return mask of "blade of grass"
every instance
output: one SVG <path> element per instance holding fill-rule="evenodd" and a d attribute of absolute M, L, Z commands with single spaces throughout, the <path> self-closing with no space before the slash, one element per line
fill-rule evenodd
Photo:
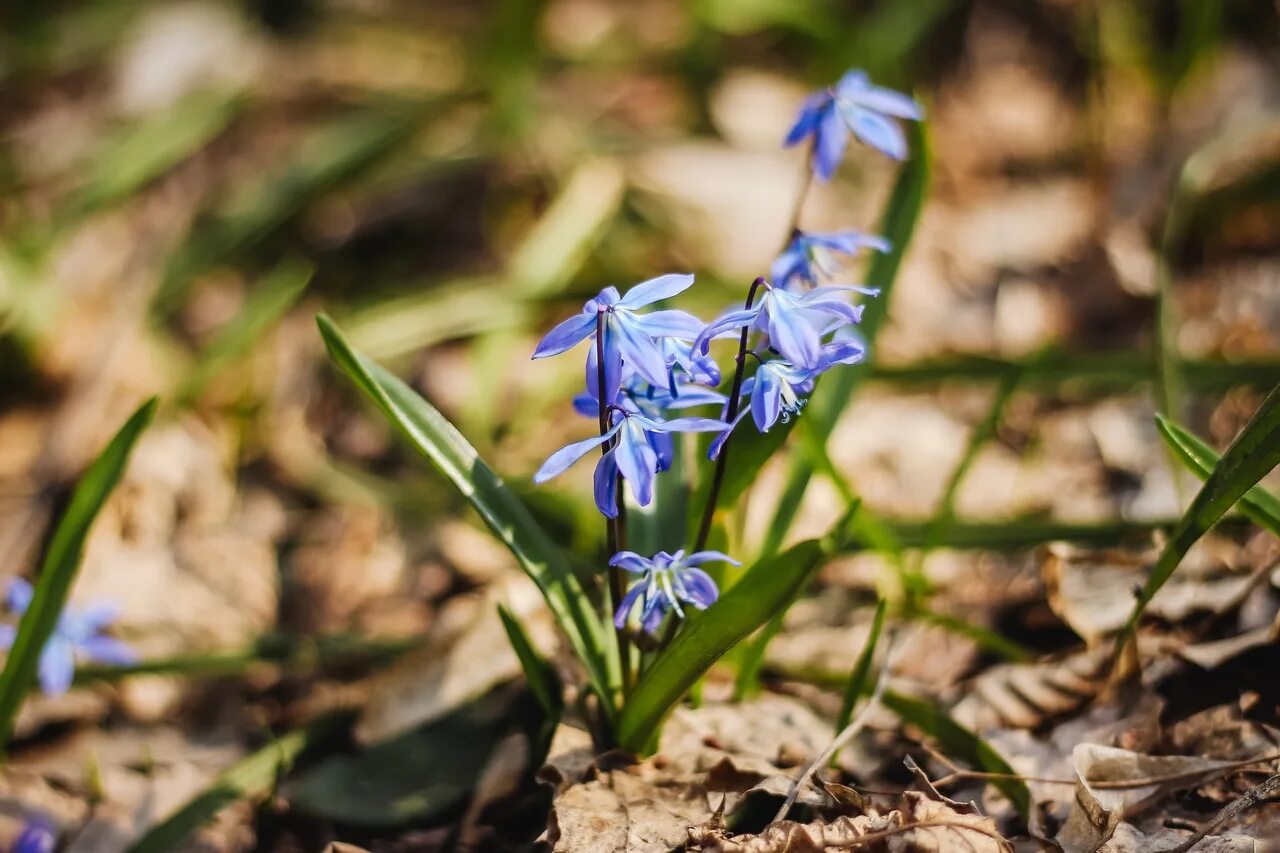
<path fill-rule="evenodd" d="M 226 324 L 202 350 L 176 395 L 180 403 L 188 404 L 197 397 L 209 381 L 244 353 L 295 304 L 305 290 L 314 273 L 314 267 L 308 262 L 297 260 L 287 260 L 276 267 L 253 291 L 238 314 Z"/>
<path fill-rule="evenodd" d="M 937 741 L 943 753 L 949 758 L 961 760 L 987 773 L 1017 775 L 1012 767 L 984 740 L 958 723 L 939 706 L 929 700 L 886 690 L 880 701 L 906 722 L 912 724 Z M 1018 778 L 992 780 L 992 784 L 1012 802 L 1024 821 L 1030 817 L 1031 797 L 1026 784 Z"/>
<path fill-rule="evenodd" d="M 868 692 L 872 685 L 868 683 L 871 676 L 871 666 L 885 619 L 887 604 L 882 598 L 878 603 L 869 635 L 846 684 L 841 707 L 834 727 L 837 732 L 843 730 L 850 722 L 854 707 L 861 696 Z"/>
<path fill-rule="evenodd" d="M 338 714 L 319 718 L 305 727 L 289 733 L 273 741 L 218 776 L 213 783 L 171 816 L 150 829 L 128 849 L 130 853 L 166 853 L 179 848 L 191 833 L 212 819 L 224 808 L 240 799 L 261 797 L 270 791 L 303 753 L 335 738 L 345 731 L 350 721 L 350 714 Z"/>
<path fill-rule="evenodd" d="M 1184 465 L 1202 481 L 1208 477 L 1220 460 L 1220 456 L 1196 436 L 1165 417 L 1157 414 L 1156 419 L 1159 432 L 1170 449 Z M 1245 492 L 1240 502 L 1243 514 L 1255 523 L 1280 537 L 1280 498 L 1259 484 Z"/>
<path fill-rule="evenodd" d="M 1172 575 L 1189 549 L 1239 500 L 1260 480 L 1280 463 L 1280 386 L 1276 386 L 1221 458 L 1173 530 L 1152 571 L 1139 594 L 1127 623 L 1116 639 L 1117 657 L 1127 645 L 1149 601 Z"/>
<path fill-rule="evenodd" d="M 761 626 L 795 596 L 835 544 L 827 541 L 808 540 L 773 558 L 758 562 L 704 612 L 690 618 L 668 647 L 658 655 L 641 677 L 619 716 L 617 730 L 621 747 L 640 754 L 649 747 L 667 713 L 707 670 L 736 643 Z"/>
<path fill-rule="evenodd" d="M 439 412 L 403 382 L 351 348 L 335 325 L 322 314 L 316 320 L 332 359 L 376 405 L 422 455 L 447 477 L 471 504 L 499 540 L 510 549 L 524 570 L 538 585 L 584 667 L 607 715 L 611 717 L 613 697 L 609 672 L 601 650 L 608 647 L 604 630 L 563 552 L 532 517 L 523 503 L 507 488 L 499 476 L 481 460 L 472 446 Z"/>
<path fill-rule="evenodd" d="M 1171 530 L 1176 524 L 1178 519 L 1147 521 L 1110 520 L 1094 523 L 1063 523 L 1036 517 L 996 521 L 959 521 L 952 523 L 941 537 L 930 543 L 932 547 L 962 550 L 988 550 L 1010 552 L 1032 548 L 1047 542 L 1063 541 L 1099 547 L 1149 539 L 1154 532 Z M 885 522 L 904 548 L 919 548 L 924 546 L 930 535 L 931 522 Z M 866 536 L 853 530 L 846 546 L 851 550 L 865 550 L 876 547 Z"/>
<path fill-rule="evenodd" d="M 35 680 L 40 655 L 56 626 L 78 572 L 86 538 L 99 511 L 121 478 L 134 445 L 154 416 L 158 400 L 151 398 L 133 413 L 81 478 L 64 513 L 59 520 L 44 554 L 31 603 L 20 621 L 15 638 L 0 676 L 0 744 L 7 744 L 12 732 L 13 723 L 24 698 Z"/>

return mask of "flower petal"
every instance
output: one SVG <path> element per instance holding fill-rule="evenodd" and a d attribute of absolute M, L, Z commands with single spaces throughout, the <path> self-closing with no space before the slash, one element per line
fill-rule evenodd
<path fill-rule="evenodd" d="M 864 143 L 897 160 L 905 160 L 908 152 L 906 139 L 900 127 L 893 121 L 871 111 L 854 107 L 845 110 L 845 116 L 855 135 Z"/>
<path fill-rule="evenodd" d="M 646 281 L 633 286 L 621 300 L 617 303 L 619 307 L 633 310 L 676 295 L 688 289 L 694 282 L 694 276 L 690 274 L 667 274 Z"/>
<path fill-rule="evenodd" d="M 17 630 L 16 626 L 7 624 L 0 624 L 0 649 L 7 649 L 11 648 L 16 637 Z"/>
<path fill-rule="evenodd" d="M 560 323 L 547 333 L 538 344 L 532 357 L 538 359 L 562 353 L 572 348 L 590 335 L 596 326 L 597 314 L 583 312 Z"/>
<path fill-rule="evenodd" d="M 615 450 L 617 465 L 620 473 L 630 484 L 637 503 L 642 506 L 647 506 L 652 502 L 653 482 L 657 472 L 658 462 L 657 455 L 642 431 L 638 428 L 622 430 Z"/>
<path fill-rule="evenodd" d="M 46 695 L 55 696 L 63 694 L 70 688 L 74 674 L 74 658 L 71 643 L 54 634 L 46 643 L 40 655 L 38 666 L 38 679 Z"/>
<path fill-rule="evenodd" d="M 849 129 L 833 104 L 823 112 L 816 134 L 813 155 L 813 173 L 822 181 L 828 181 L 839 165 L 848 143 Z"/>
<path fill-rule="evenodd" d="M 642 574 L 649 571 L 653 568 L 652 561 L 631 550 L 624 550 L 616 553 L 609 559 L 608 564 L 613 567 L 620 568 L 629 572 Z"/>
<path fill-rule="evenodd" d="M 642 315 L 635 315 L 633 319 L 636 326 L 649 336 L 655 338 L 675 338 L 689 341 L 694 338 L 704 329 L 704 323 L 696 317 L 682 310 L 661 310 Z"/>
<path fill-rule="evenodd" d="M 664 433 L 677 432 L 717 432 L 726 430 L 730 427 L 721 420 L 698 417 L 684 417 L 661 421 L 643 418 L 645 430 Z"/>
<path fill-rule="evenodd" d="M 748 408 L 744 407 L 737 415 L 731 424 L 729 429 L 723 431 L 718 434 L 713 441 L 708 450 L 708 460 L 715 460 L 719 455 L 731 435 L 733 430 L 738 426 L 749 412 Z"/>
<path fill-rule="evenodd" d="M 31 584 L 22 578 L 15 577 L 10 580 L 6 593 L 8 609 L 17 614 L 24 614 L 29 607 L 34 594 L 34 590 Z"/>
<path fill-rule="evenodd" d="M 636 602 L 646 587 L 646 583 L 642 581 L 632 586 L 623 597 L 615 613 L 614 621 L 617 628 L 621 629 L 625 627 L 628 617 Z"/>
<path fill-rule="evenodd" d="M 831 96 L 825 92 L 817 92 L 807 97 L 802 106 L 795 122 L 784 139 L 784 147 L 794 146 L 815 132 L 823 105 L 830 102 Z"/>
<path fill-rule="evenodd" d="M 679 387 L 679 395 L 666 402 L 666 408 L 676 410 L 691 408 L 703 405 L 722 405 L 726 399 L 725 395 L 711 389 L 693 385 L 683 385 Z"/>
<path fill-rule="evenodd" d="M 775 348 L 794 365 L 810 369 L 816 362 L 820 343 L 817 331 L 811 326 L 801 311 L 775 303 L 768 315 L 767 328 L 771 344 Z"/>
<path fill-rule="evenodd" d="M 557 476 L 562 473 L 586 454 L 606 441 L 618 430 L 617 424 L 605 434 L 593 437 L 567 445 L 551 455 L 534 475 L 533 481 L 540 484 Z"/>
<path fill-rule="evenodd" d="M 78 647 L 88 660 L 97 663 L 111 665 L 129 665 L 137 662 L 138 656 L 132 648 L 122 641 L 106 635 L 97 635 L 81 642 Z"/>
<path fill-rule="evenodd" d="M 658 388 L 666 386 L 669 378 L 665 359 L 659 347 L 643 330 L 636 326 L 632 320 L 621 315 L 616 315 L 609 327 L 610 333 L 616 330 L 619 351 L 623 360 L 640 376 L 646 381 Z"/>
<path fill-rule="evenodd" d="M 614 518 L 618 517 L 617 486 L 618 470 L 614 451 L 610 450 L 601 457 L 596 466 L 593 476 L 593 485 L 594 497 L 597 507 L 606 518 Z"/>
<path fill-rule="evenodd" d="M 885 115 L 911 120 L 923 120 L 925 115 L 923 107 L 911 97 L 887 88 L 873 85 L 868 85 L 855 95 L 855 99 L 860 106 Z"/>
<path fill-rule="evenodd" d="M 708 353 L 710 340 L 728 331 L 750 325 L 756 318 L 760 312 L 762 303 L 758 303 L 755 307 L 747 309 L 731 309 L 709 324 L 699 333 L 693 344 L 693 350 L 704 354 Z"/>
<path fill-rule="evenodd" d="M 692 604 L 699 609 L 706 609 L 718 599 L 718 590 L 714 581 L 707 572 L 697 568 L 689 568 L 680 573 L 685 592 L 685 600 Z"/>
<path fill-rule="evenodd" d="M 750 406 L 754 422 L 759 432 L 767 432 L 776 422 L 780 416 L 782 392 L 780 379 L 772 370 L 762 367 L 756 374 L 750 400 Z"/>
<path fill-rule="evenodd" d="M 735 566 L 740 566 L 741 562 L 722 552 L 713 550 L 705 550 L 691 553 L 683 559 L 683 563 L 687 566 L 697 566 L 707 562 L 719 561 L 726 562 Z"/>

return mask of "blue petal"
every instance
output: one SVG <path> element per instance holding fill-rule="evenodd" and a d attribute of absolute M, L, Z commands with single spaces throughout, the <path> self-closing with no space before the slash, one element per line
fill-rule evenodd
<path fill-rule="evenodd" d="M 641 627 L 646 633 L 655 634 L 660 625 L 670 606 L 664 595 L 657 594 L 650 598 L 646 598 L 645 608 L 642 612 Z"/>
<path fill-rule="evenodd" d="M 28 821 L 11 847 L 11 853 L 54 853 L 57 843 L 56 833 L 52 825 L 44 819 L 39 818 Z"/>
<path fill-rule="evenodd" d="M 900 127 L 894 122 L 868 110 L 853 108 L 844 112 L 855 135 L 866 144 L 897 160 L 904 160 L 908 153 L 906 139 Z"/>
<path fill-rule="evenodd" d="M 870 82 L 868 74 L 860 69 L 853 69 L 846 72 L 834 86 L 835 96 L 843 100 L 855 100 L 861 96 L 869 86 Z"/>
<path fill-rule="evenodd" d="M 751 410 L 757 429 L 761 432 L 767 432 L 780 417 L 782 389 L 778 378 L 772 371 L 762 367 L 755 376 L 756 381 L 751 394 Z"/>
<path fill-rule="evenodd" d="M 38 675 L 42 688 L 46 695 L 55 696 L 63 694 L 70 688 L 74 674 L 74 663 L 72 644 L 62 638 L 55 635 L 48 640 L 41 653 L 38 665 Z"/>
<path fill-rule="evenodd" d="M 796 145 L 815 132 L 818 124 L 821 108 L 831 100 L 830 95 L 824 92 L 819 92 L 808 96 L 802 106 L 795 122 L 784 139 L 784 146 L 789 147 Z"/>
<path fill-rule="evenodd" d="M 642 574 L 649 571 L 653 568 L 652 560 L 629 550 L 623 550 L 613 555 L 608 562 L 609 566 L 617 567 L 629 572 Z"/>
<path fill-rule="evenodd" d="M 669 382 L 666 361 L 658 345 L 642 330 L 633 323 L 621 316 L 616 316 L 616 322 L 610 324 L 610 330 L 616 330 L 619 349 L 622 359 L 646 381 L 657 387 L 663 387 Z"/>
<path fill-rule="evenodd" d="M 658 464 L 657 455 L 640 430 L 628 429 L 622 431 L 615 449 L 617 466 L 623 478 L 629 482 L 638 504 L 646 507 L 652 502 L 653 484 Z"/>
<path fill-rule="evenodd" d="M 618 328 L 619 324 L 615 315 L 611 315 L 605 325 L 604 342 L 602 347 L 605 360 L 605 401 L 610 402 L 616 401 L 618 396 L 625 371 L 623 361 L 620 336 Z M 593 362 L 597 356 L 589 356 L 588 361 Z M 595 381 L 598 383 L 598 372 Z"/>
<path fill-rule="evenodd" d="M 666 402 L 667 408 L 677 410 L 712 404 L 722 405 L 726 399 L 725 395 L 711 389 L 690 385 L 682 385 L 679 390 L 679 396 Z"/>
<path fill-rule="evenodd" d="M 614 425 L 607 433 L 570 444 L 552 454 L 534 475 L 533 481 L 540 484 L 561 474 L 586 454 L 606 441 L 618 430 L 618 425 Z"/>
<path fill-rule="evenodd" d="M 722 552 L 713 550 L 705 550 L 691 553 L 683 559 L 683 563 L 687 566 L 697 566 L 706 562 L 719 561 L 730 563 L 731 565 L 740 566 L 741 562 Z"/>
<path fill-rule="evenodd" d="M 785 286 L 794 276 L 808 281 L 813 278 L 809 266 L 808 258 L 798 241 L 794 241 L 774 261 L 770 269 L 770 280 L 778 286 Z"/>
<path fill-rule="evenodd" d="M 535 349 L 533 358 L 537 359 L 562 353 L 572 348 L 586 338 L 594 331 L 597 320 L 597 314 L 584 312 L 560 323 L 544 336 Z"/>
<path fill-rule="evenodd" d="M 658 301 L 677 295 L 690 287 L 694 282 L 694 276 L 690 274 L 668 274 L 654 278 L 633 286 L 623 298 L 617 303 L 619 307 L 632 310 L 637 309 Z"/>
<path fill-rule="evenodd" d="M 84 640 L 78 644 L 78 648 L 88 660 L 96 663 L 121 666 L 133 664 L 138 660 L 138 656 L 134 650 L 124 642 L 112 637 L 104 635 L 99 635 Z"/>
<path fill-rule="evenodd" d="M 8 649 L 12 647 L 17 631 L 16 626 L 7 624 L 0 624 L 0 649 Z"/>
<path fill-rule="evenodd" d="M 639 597 L 643 592 L 646 586 L 645 582 L 638 582 L 625 594 L 616 611 L 614 619 L 616 627 L 620 629 L 624 628 L 629 615 Z"/>
<path fill-rule="evenodd" d="M 606 361 L 605 382 L 609 392 L 605 401 L 607 405 L 618 402 L 620 387 L 628 372 L 622 362 L 621 356 L 613 342 L 616 337 L 610 333 L 608 325 L 606 325 L 605 339 Z M 590 416 L 598 416 L 599 384 L 598 356 L 597 347 L 593 346 L 589 348 L 585 367 L 585 383 L 588 395 L 591 401 L 590 406 L 579 410 Z"/>
<path fill-rule="evenodd" d="M 709 324 L 699 333 L 693 344 L 693 350 L 704 354 L 708 353 L 710 340 L 727 331 L 749 325 L 754 322 L 760 311 L 762 303 L 758 303 L 755 307 L 748 309 L 731 309 Z"/>
<path fill-rule="evenodd" d="M 695 568 L 690 568 L 680 573 L 686 595 L 685 600 L 701 609 L 707 608 L 718 599 L 718 589 L 713 579 L 703 570 Z"/>
<path fill-rule="evenodd" d="M 695 338 L 704 328 L 703 322 L 687 312 L 678 310 L 662 310 L 643 315 L 634 315 L 634 324 L 650 337 L 657 338 L 667 337 L 688 340 Z"/>
<path fill-rule="evenodd" d="M 83 637 L 94 634 L 118 620 L 120 616 L 120 606 L 110 601 L 99 601 L 90 604 L 74 614 L 76 624 L 80 629 Z"/>
<path fill-rule="evenodd" d="M 859 250 L 865 248 L 880 252 L 888 252 L 891 248 L 890 242 L 881 236 L 867 234 L 854 230 L 847 230 L 828 234 L 818 234 L 810 235 L 811 242 L 815 245 L 827 248 L 850 255 L 856 254 Z"/>
<path fill-rule="evenodd" d="M 733 431 L 742 421 L 748 413 L 749 409 L 744 407 L 735 418 L 729 429 L 719 433 L 713 441 L 708 450 L 708 459 L 715 460 L 719 455 Z"/>
<path fill-rule="evenodd" d="M 574 409 L 577 413 L 586 417 L 597 418 L 599 413 L 599 402 L 591 391 L 576 394 L 572 404 Z M 590 376 L 592 371 L 588 370 L 588 376 Z"/>
<path fill-rule="evenodd" d="M 860 323 L 863 310 L 863 306 L 855 306 L 833 299 L 809 301 L 803 305 L 804 310 L 832 316 L 840 319 L 847 323 Z"/>
<path fill-rule="evenodd" d="M 661 421 L 640 417 L 636 419 L 641 420 L 646 431 L 666 433 L 675 432 L 713 432 L 724 431 L 730 428 L 723 421 L 698 417 L 684 417 Z"/>
<path fill-rule="evenodd" d="M 866 353 L 861 345 L 851 341 L 840 341 L 824 345 L 817 366 L 810 376 L 814 376 L 829 369 L 837 364 L 852 364 L 861 361 Z"/>
<path fill-rule="evenodd" d="M 602 456 L 596 466 L 593 476 L 593 485 L 594 497 L 597 507 L 606 518 L 616 518 L 618 514 L 617 491 L 617 483 L 618 469 L 616 463 L 615 450 L 610 450 Z"/>
<path fill-rule="evenodd" d="M 7 603 L 8 609 L 17 614 L 24 614 L 30 605 L 34 592 L 32 585 L 22 578 L 15 577 L 10 580 L 7 590 Z"/>
<path fill-rule="evenodd" d="M 921 105 L 909 96 L 884 87 L 869 85 L 855 95 L 854 99 L 858 105 L 878 113 L 910 120 L 923 120 L 924 111 Z"/>
<path fill-rule="evenodd" d="M 827 181 L 833 175 L 843 156 L 848 142 L 849 130 L 833 105 L 824 111 L 816 134 L 813 155 L 813 172 L 822 181 Z"/>
<path fill-rule="evenodd" d="M 767 327 L 771 345 L 775 348 L 794 365 L 810 369 L 816 362 L 820 343 L 818 334 L 806 319 L 801 311 L 782 306 L 775 302 L 769 310 Z"/>
<path fill-rule="evenodd" d="M 648 440 L 657 457 L 657 472 L 669 471 L 674 458 L 674 437 L 668 433 L 655 431 L 648 433 Z"/>

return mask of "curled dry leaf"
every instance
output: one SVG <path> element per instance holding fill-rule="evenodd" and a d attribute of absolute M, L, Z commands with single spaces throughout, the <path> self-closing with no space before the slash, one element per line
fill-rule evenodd
<path fill-rule="evenodd" d="M 1190 756 L 1152 756 L 1097 744 L 1081 743 L 1073 750 L 1073 761 L 1077 775 L 1075 798 L 1066 822 L 1056 839 L 1065 853 L 1095 853 L 1109 840 L 1123 819 L 1136 815 L 1173 791 L 1192 787 L 1236 767 L 1237 763 Z"/>
<path fill-rule="evenodd" d="M 999 834 L 992 819 L 972 814 L 962 814 L 944 803 L 932 800 L 917 792 L 906 792 L 897 808 L 884 813 L 873 809 L 862 815 L 806 824 L 789 821 L 777 822 L 760 833 L 730 837 L 722 826 L 695 827 L 689 830 L 687 850 L 709 853 L 822 853 L 826 851 L 854 849 L 871 853 L 944 853 L 962 850 L 972 853 L 1002 853 L 1013 849 Z"/>
<path fill-rule="evenodd" d="M 958 722 L 976 731 L 1000 728 L 1035 729 L 1046 722 L 1078 711 L 1097 696 L 1104 686 L 1109 650 L 1100 646 L 1061 659 L 1031 664 L 1005 664 L 992 667 L 969 682 L 969 690 L 951 712 Z"/>

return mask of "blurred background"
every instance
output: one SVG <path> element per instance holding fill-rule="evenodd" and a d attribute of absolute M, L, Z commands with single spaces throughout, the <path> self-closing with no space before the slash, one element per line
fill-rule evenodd
<path fill-rule="evenodd" d="M 585 469 L 534 493 L 527 478 L 549 451 L 592 430 L 568 409 L 581 375 L 575 359 L 529 364 L 537 336 L 600 289 L 683 270 L 699 277 L 680 305 L 709 319 L 769 267 L 802 176 L 803 153 L 779 145 L 804 96 L 854 66 L 924 102 L 934 159 L 930 191 L 867 375 L 828 444 L 833 463 L 907 547 L 932 517 L 954 518 L 921 565 L 933 591 L 922 630 L 951 637 L 920 680 L 951 685 L 1010 643 L 1051 651 L 1068 632 L 1047 605 L 1034 546 L 1060 524 L 1088 542 L 1141 538 L 1179 512 L 1179 484 L 1150 417 L 1160 407 L 1222 449 L 1280 376 L 1280 33 L 1275 5 L 1264 0 L 861 0 L 857 2 L 616 0 L 35 2 L 11 1 L 0 12 L 0 573 L 29 576 L 53 518 L 79 473 L 144 396 L 160 394 L 163 408 L 94 532 L 73 600 L 119 602 L 122 634 L 158 671 L 27 703 L 0 814 L 10 838 L 29 809 L 40 808 L 114 850 L 264 740 L 331 707 L 365 707 L 357 733 L 366 742 L 419 729 L 517 674 L 491 606 L 496 595 L 537 607 L 511 563 L 447 485 L 405 447 L 328 364 L 312 315 L 328 311 L 359 349 L 411 380 L 570 543 L 588 553 L 600 540 Z M 342 785 L 320 772 L 263 810 L 239 805 L 199 836 L 208 849 L 304 849 L 339 836 L 431 846 L 431 824 L 485 826 L 463 780 L 416 811 L 367 824 Z M 769 653 L 770 673 L 846 670 L 858 649 L 847 612 L 883 584 L 884 557 L 867 553 L 833 564 Z M 858 148 L 831 183 L 815 187 L 801 221 L 806 229 L 875 228 L 896 166 Z M 848 497 L 822 479 L 806 495 L 794 535 L 825 531 Z M 767 521 L 782 468 L 765 469 L 746 514 Z M 370 683 L 368 676 L 424 636 L 428 644 Z M 488 752 L 453 761 L 477 775 Z M 514 837 L 543 818 L 534 803 Z"/>

